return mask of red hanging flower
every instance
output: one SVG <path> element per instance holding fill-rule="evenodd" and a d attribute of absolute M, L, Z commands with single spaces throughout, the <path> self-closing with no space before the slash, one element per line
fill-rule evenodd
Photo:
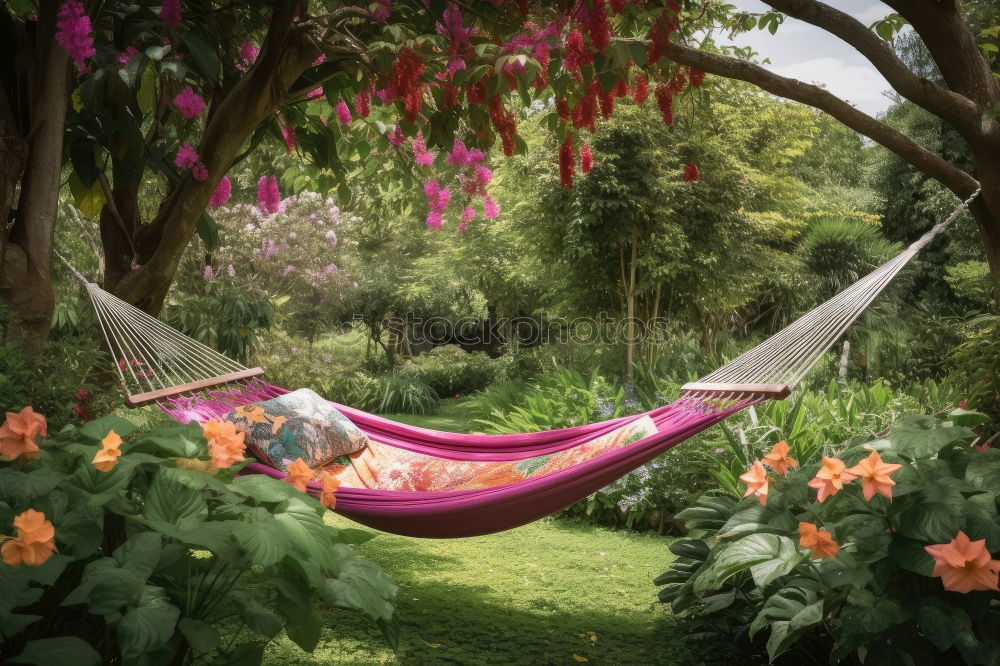
<path fill-rule="evenodd" d="M 586 127 L 591 131 L 595 131 L 595 125 L 597 112 L 598 98 L 600 91 L 600 85 L 598 80 L 594 79 L 584 94 L 573 108 L 572 115 L 572 121 L 575 128 L 580 129 Z"/>
<path fill-rule="evenodd" d="M 565 98 L 561 98 L 556 101 L 556 113 L 563 122 L 568 122 L 570 119 L 570 111 L 568 103 Z"/>
<path fill-rule="evenodd" d="M 502 97 L 498 94 L 493 96 L 490 102 L 490 116 L 494 127 L 502 142 L 504 154 L 508 157 L 514 155 L 516 148 L 515 138 L 516 134 L 516 123 L 515 114 L 505 108 Z"/>
<path fill-rule="evenodd" d="M 420 78 L 426 68 L 420 56 L 411 48 L 405 47 L 400 52 L 393 66 L 391 74 L 392 85 L 397 93 L 398 97 L 403 100 L 404 116 L 409 123 L 415 122 L 422 108 L 424 87 L 420 82 Z"/>
<path fill-rule="evenodd" d="M 700 88 L 704 80 L 705 76 L 705 72 L 699 69 L 691 68 L 689 72 L 689 78 L 691 86 L 695 88 Z"/>
<path fill-rule="evenodd" d="M 589 142 L 585 142 L 580 151 L 581 170 L 585 175 L 591 171 L 593 163 L 593 158 L 591 149 Z"/>
<path fill-rule="evenodd" d="M 695 182 L 700 180 L 699 172 L 697 167 L 692 160 L 684 169 L 683 178 L 685 182 Z"/>
<path fill-rule="evenodd" d="M 564 141 L 559 148 L 559 157 L 560 177 L 563 189 L 567 190 L 571 188 L 573 179 L 575 156 L 572 135 L 567 135 Z"/>
<path fill-rule="evenodd" d="M 614 97 L 619 98 L 623 98 L 629 95 L 629 90 L 627 82 L 623 79 L 619 79 L 616 83 L 613 89 Z"/>
<path fill-rule="evenodd" d="M 673 94 L 668 86 L 661 84 L 656 87 L 655 93 L 656 101 L 661 113 L 665 125 L 671 125 L 673 121 Z"/>
<path fill-rule="evenodd" d="M 671 93 L 675 95 L 683 92 L 687 86 L 688 80 L 686 76 L 683 72 L 679 72 L 669 79 L 667 86 Z"/>
<path fill-rule="evenodd" d="M 589 34 L 591 43 L 596 50 L 602 53 L 609 44 L 610 38 L 610 28 L 606 12 L 605 0 L 593 0 L 589 9 L 587 20 Z"/>
<path fill-rule="evenodd" d="M 651 25 L 647 38 L 652 42 L 647 50 L 647 57 L 650 64 L 654 64 L 663 58 L 664 51 L 669 45 L 672 33 L 676 30 L 678 26 L 676 18 L 676 14 L 669 11 L 664 11 L 656 21 Z"/>
<path fill-rule="evenodd" d="M 638 74 L 635 85 L 632 91 L 632 98 L 634 103 L 640 106 L 644 104 L 648 97 L 649 93 L 649 88 L 648 79 L 645 74 Z"/>
<path fill-rule="evenodd" d="M 585 45 L 582 33 L 578 29 L 574 29 L 570 34 L 566 43 L 563 65 L 567 71 L 578 71 L 581 67 L 593 63 L 594 59 L 594 53 Z"/>
<path fill-rule="evenodd" d="M 372 90 L 370 87 L 362 90 L 357 93 L 354 98 L 355 108 L 358 116 L 362 118 L 366 118 L 370 115 L 371 109 L 371 100 Z"/>
<path fill-rule="evenodd" d="M 478 105 L 485 104 L 487 99 L 487 91 L 485 77 L 474 84 L 468 85 L 466 87 L 466 96 L 470 105 Z"/>
<path fill-rule="evenodd" d="M 599 96 L 601 114 L 602 118 L 606 119 L 612 116 L 614 111 L 615 101 L 614 91 L 603 92 L 602 90 Z"/>

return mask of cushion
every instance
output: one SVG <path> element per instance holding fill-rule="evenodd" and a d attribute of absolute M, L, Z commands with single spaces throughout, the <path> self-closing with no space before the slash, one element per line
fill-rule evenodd
<path fill-rule="evenodd" d="M 246 441 L 251 453 L 262 462 L 278 469 L 285 470 L 289 464 L 301 457 L 313 469 L 331 463 L 341 457 L 361 450 L 369 444 L 368 437 L 342 413 L 316 393 L 308 389 L 300 389 L 270 400 L 243 405 L 229 413 L 226 419 L 236 424 L 238 429 L 247 433 Z"/>

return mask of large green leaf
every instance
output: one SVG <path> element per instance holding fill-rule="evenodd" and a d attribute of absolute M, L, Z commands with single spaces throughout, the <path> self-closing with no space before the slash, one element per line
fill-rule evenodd
<path fill-rule="evenodd" d="M 207 505 L 200 491 L 178 482 L 163 474 L 157 474 L 145 499 L 143 513 L 146 519 L 174 524 L 181 530 L 193 528 L 203 522 L 208 514 Z"/>
<path fill-rule="evenodd" d="M 904 417 L 893 424 L 887 437 L 895 451 L 912 459 L 930 458 L 947 446 L 974 437 L 972 431 L 964 427 L 948 425 L 931 416 L 912 414 Z"/>
<path fill-rule="evenodd" d="M 29 641 L 22 652 L 18 655 L 9 659 L 6 663 L 15 664 L 33 664 L 39 666 L 51 666 L 55 664 L 63 665 L 86 666 L 100 664 L 101 660 L 100 654 L 84 641 L 77 637 L 56 637 Z"/>
<path fill-rule="evenodd" d="M 842 545 L 849 543 L 853 544 L 855 558 L 862 563 L 874 562 L 887 556 L 889 545 L 892 539 L 892 534 L 888 524 L 878 516 L 865 513 L 856 513 L 847 516 L 835 524 L 834 530 Z"/>
<path fill-rule="evenodd" d="M 732 515 L 737 502 L 730 497 L 723 497 L 703 496 L 697 500 L 694 506 L 679 512 L 676 517 L 684 520 L 688 529 L 696 529 L 718 531 Z"/>
<path fill-rule="evenodd" d="M 307 559 L 315 562 L 326 569 L 331 569 L 336 562 L 332 554 L 334 542 L 332 538 L 334 533 L 333 529 L 325 525 L 322 515 L 323 509 L 315 509 L 296 497 L 288 499 L 286 511 L 274 514 L 275 520 L 284 532 L 292 547 Z"/>
<path fill-rule="evenodd" d="M 136 606 L 129 608 L 116 624 L 118 639 L 124 657 L 128 658 L 140 656 L 169 641 L 173 635 L 180 612 L 178 608 L 170 603 L 164 589 L 151 585 L 144 585 Z"/>
<path fill-rule="evenodd" d="M 972 428 L 981 425 L 985 424 L 990 422 L 990 417 L 980 412 L 962 409 L 955 409 L 948 413 L 948 418 L 954 425 Z"/>
<path fill-rule="evenodd" d="M 187 424 L 181 424 L 159 428 L 136 443 L 134 449 L 184 458 L 203 456 L 207 454 L 207 446 L 203 437 L 201 427 L 195 422 Z"/>
<path fill-rule="evenodd" d="M 178 623 L 178 627 L 196 657 L 208 653 L 217 647 L 221 638 L 217 630 L 210 624 L 205 621 L 184 616 Z"/>
<path fill-rule="evenodd" d="M 398 589 L 395 583 L 374 563 L 361 559 L 351 547 L 337 543 L 334 547 L 334 554 L 336 561 L 336 578 L 327 580 L 320 588 L 320 592 L 327 601 L 339 607 L 361 610 L 375 619 L 390 621 L 394 613 L 393 601 Z"/>
<path fill-rule="evenodd" d="M 28 502 L 37 497 L 47 494 L 63 481 L 63 477 L 45 468 L 38 469 L 28 472 L 8 467 L 0 469 L 0 497 L 13 505 L 18 506 Z"/>
<path fill-rule="evenodd" d="M 88 563 L 78 586 L 67 595 L 61 605 L 68 606 L 86 603 L 92 613 L 117 618 L 123 607 L 139 605 L 148 578 L 155 569 L 162 551 L 161 535 L 151 532 L 140 532 L 132 536 L 109 557 L 104 557 Z"/>
<path fill-rule="evenodd" d="M 197 33 L 188 31 L 184 35 L 184 40 L 190 50 L 195 66 L 201 74 L 209 83 L 213 83 L 219 79 L 220 73 L 220 61 L 215 48 L 204 38 Z"/>
<path fill-rule="evenodd" d="M 926 576 L 930 576 L 934 567 L 934 560 L 924 549 L 924 545 L 919 542 L 897 535 L 893 540 L 890 547 L 890 557 L 901 568 Z"/>
<path fill-rule="evenodd" d="M 764 584 L 791 570 L 801 559 L 795 544 L 786 537 L 770 534 L 754 534 L 722 546 L 718 547 L 708 565 L 694 580 L 694 593 L 699 596 L 718 589 L 729 578 L 739 572 L 755 568 L 752 572 L 757 583 Z"/>
<path fill-rule="evenodd" d="M 289 483 L 260 474 L 249 474 L 235 478 L 230 485 L 231 489 L 254 500 L 257 504 L 263 502 L 268 503 L 284 501 L 290 498 L 297 498 L 308 502 L 307 495 L 297 490 Z"/>
<path fill-rule="evenodd" d="M 991 449 L 979 452 L 975 452 L 972 456 L 966 469 L 965 477 L 975 488 L 994 492 L 1000 489 L 1000 449 Z"/>
<path fill-rule="evenodd" d="M 270 566 L 281 560 L 289 551 L 289 544 L 286 532 L 270 514 L 262 509 L 258 509 L 252 516 L 252 522 L 245 523 L 233 529 L 233 536 L 250 558 L 253 563 L 260 566 Z"/>
<path fill-rule="evenodd" d="M 136 430 L 136 426 L 132 422 L 113 415 L 109 415 L 104 417 L 91 421 L 80 428 L 79 433 L 85 437 L 95 441 L 99 441 L 106 437 L 112 430 L 122 438 L 126 437 Z"/>
<path fill-rule="evenodd" d="M 981 493 L 968 498 L 965 504 L 966 526 L 966 533 L 972 540 L 987 539 L 986 548 L 992 552 L 1000 551 L 1000 520 L 998 516 L 996 496 L 992 493 Z"/>

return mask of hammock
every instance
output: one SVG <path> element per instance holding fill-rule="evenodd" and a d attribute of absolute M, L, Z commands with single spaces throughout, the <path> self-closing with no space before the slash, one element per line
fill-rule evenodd
<path fill-rule="evenodd" d="M 783 399 L 913 257 L 952 222 L 978 194 L 978 190 L 943 220 L 895 257 L 781 331 L 704 378 L 683 386 L 680 399 L 644 414 L 559 430 L 509 435 L 473 435 L 442 432 L 406 425 L 334 403 L 375 445 L 430 457 L 456 466 L 474 462 L 503 465 L 582 448 L 648 416 L 657 432 L 637 441 L 589 456 L 581 454 L 579 462 L 545 475 L 485 487 L 451 490 L 403 491 L 374 487 L 339 487 L 335 512 L 371 527 L 400 535 L 441 538 L 481 535 L 517 527 L 557 511 L 588 496 L 678 444 L 743 409 L 769 399 Z M 86 287 L 131 406 L 155 404 L 182 423 L 221 418 L 240 405 L 272 399 L 289 391 L 261 381 L 262 368 L 248 368 L 197 342 L 100 288 L 65 262 Z M 284 471 L 253 461 L 243 471 L 284 478 Z M 314 481 L 308 491 L 317 497 L 322 487 Z"/>

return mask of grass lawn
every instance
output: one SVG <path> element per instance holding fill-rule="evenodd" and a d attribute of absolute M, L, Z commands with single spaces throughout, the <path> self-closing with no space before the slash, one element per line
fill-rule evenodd
<path fill-rule="evenodd" d="M 363 555 L 379 564 L 400 586 L 398 606 L 402 621 L 401 645 L 395 653 L 386 646 L 377 628 L 367 617 L 329 607 L 320 611 L 327 627 L 316 651 L 308 655 L 283 636 L 270 645 L 264 659 L 267 664 L 571 664 L 587 661 L 600 664 L 687 664 L 700 662 L 682 628 L 665 605 L 657 603 L 652 579 L 665 570 L 672 556 L 667 549 L 669 539 L 651 534 L 637 534 L 548 519 L 513 530 L 476 538 L 445 540 L 418 539 L 382 534 L 359 548 Z M 446 401 L 434 416 L 389 415 L 396 420 L 443 430 L 467 430 L 471 428 L 455 401 Z M 354 525 L 346 519 L 331 514 L 331 523 L 340 526 Z"/>

